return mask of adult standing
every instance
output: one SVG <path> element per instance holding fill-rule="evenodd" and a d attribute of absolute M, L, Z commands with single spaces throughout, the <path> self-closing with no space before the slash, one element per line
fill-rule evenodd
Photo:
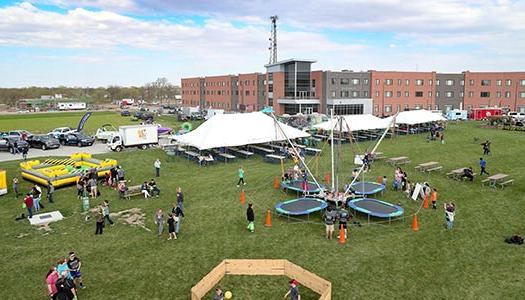
<path fill-rule="evenodd" d="M 34 203 L 32 195 L 29 193 L 27 193 L 25 199 L 24 198 L 24 203 L 27 209 L 28 213 L 28 217 L 31 218 L 32 218 L 33 214 L 32 215 L 33 207 Z"/>
<path fill-rule="evenodd" d="M 158 236 L 161 236 L 163 231 L 164 214 L 162 210 L 163 209 L 158 209 L 158 210 L 155 215 L 154 220 L 155 223 L 158 227 Z"/>
<path fill-rule="evenodd" d="M 239 187 L 241 183 L 244 185 L 246 185 L 244 178 L 245 176 L 245 172 L 242 166 L 240 166 L 238 170 L 238 173 L 239 179 L 237 183 L 237 187 Z"/>
<path fill-rule="evenodd" d="M 40 211 L 40 208 L 44 208 L 44 206 L 40 204 L 41 196 L 41 188 L 37 185 L 35 185 L 32 190 L 33 200 L 33 206 L 36 212 Z"/>
<path fill-rule="evenodd" d="M 110 224 L 110 225 L 114 225 L 114 223 L 110 216 L 109 203 L 107 200 L 104 200 L 103 204 L 102 202 L 102 209 L 103 213 L 104 221 Z"/>
<path fill-rule="evenodd" d="M 96 208 L 95 216 L 96 222 L 96 230 L 95 234 L 97 235 L 98 234 L 102 235 L 103 234 L 104 222 L 104 217 L 101 205 Z"/>
<path fill-rule="evenodd" d="M 491 150 L 490 149 L 491 142 L 488 140 L 485 141 L 485 142 L 481 144 L 483 148 L 484 153 L 482 154 L 486 155 L 490 155 Z"/>
<path fill-rule="evenodd" d="M 254 217 L 253 204 L 251 203 L 249 203 L 246 213 L 246 217 L 248 222 L 247 229 L 251 232 L 253 233 L 254 231 Z"/>
<path fill-rule="evenodd" d="M 55 189 L 51 181 L 48 181 L 47 190 L 47 199 L 49 203 L 53 203 L 53 196 Z"/>
<path fill-rule="evenodd" d="M 452 230 L 453 228 L 455 216 L 455 205 L 453 202 L 449 202 L 444 204 L 445 214 L 447 224 L 447 228 L 448 230 Z"/>
<path fill-rule="evenodd" d="M 330 240 L 333 236 L 334 228 L 334 224 L 336 220 L 336 213 L 331 206 L 328 206 L 327 210 L 325 211 L 324 218 L 326 233 L 326 238 Z"/>
<path fill-rule="evenodd" d="M 29 152 L 29 147 L 26 147 L 22 148 L 22 157 L 24 161 L 27 160 L 28 150 Z"/>
<path fill-rule="evenodd" d="M 17 200 L 19 196 L 19 192 L 18 187 L 19 181 L 17 177 L 16 177 L 14 178 L 13 178 L 12 182 L 13 192 L 15 193 L 15 197 Z"/>
<path fill-rule="evenodd" d="M 90 178 L 88 181 L 88 184 L 90 188 L 90 193 L 92 198 L 96 198 L 98 193 L 97 188 L 97 182 L 95 178 L 91 177 Z"/>
<path fill-rule="evenodd" d="M 486 171 L 486 167 L 487 163 L 486 160 L 485 160 L 482 158 L 481 157 L 479 162 L 480 168 L 481 170 L 480 175 L 484 175 L 483 174 L 489 175 L 490 174 Z"/>
<path fill-rule="evenodd" d="M 125 172 L 121 166 L 118 166 L 117 174 L 118 178 L 118 181 L 123 181 L 125 178 Z"/>
<path fill-rule="evenodd" d="M 181 187 L 178 187 L 177 190 L 176 194 L 177 202 L 177 207 L 179 207 L 184 217 L 184 196 Z"/>
<path fill-rule="evenodd" d="M 154 163 L 155 172 L 155 176 L 157 177 L 161 176 L 160 175 L 161 162 L 160 159 L 157 158 Z"/>
<path fill-rule="evenodd" d="M 290 287 L 288 292 L 284 295 L 284 298 L 287 298 L 289 294 L 290 295 L 290 299 L 293 300 L 300 300 L 301 298 L 300 293 L 298 287 L 298 281 L 294 279 L 293 279 L 288 283 L 290 283 Z"/>
<path fill-rule="evenodd" d="M 181 218 L 184 217 L 184 214 L 179 206 L 173 204 L 172 211 L 173 216 L 174 214 L 175 222 L 175 232 L 178 236 L 180 229 Z"/>

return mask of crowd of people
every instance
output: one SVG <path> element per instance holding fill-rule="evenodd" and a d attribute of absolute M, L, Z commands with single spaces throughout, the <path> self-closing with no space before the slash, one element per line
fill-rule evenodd
<path fill-rule="evenodd" d="M 78 291 L 77 287 L 81 289 L 86 288 L 83 283 L 81 270 L 82 264 L 81 260 L 77 257 L 75 252 L 71 251 L 68 256 L 60 260 L 55 264 L 51 265 L 45 277 L 45 281 L 47 286 L 47 293 L 51 300 L 76 300 Z"/>
<path fill-rule="evenodd" d="M 168 230 L 168 240 L 177 240 L 180 230 L 180 225 L 183 217 L 185 217 L 184 212 L 184 196 L 181 187 L 178 186 L 176 196 L 177 202 L 172 205 L 171 212 L 166 215 L 163 209 L 159 208 L 156 212 L 154 216 L 154 222 L 157 227 L 158 236 L 161 237 L 164 231 L 164 225 L 167 224 Z"/>

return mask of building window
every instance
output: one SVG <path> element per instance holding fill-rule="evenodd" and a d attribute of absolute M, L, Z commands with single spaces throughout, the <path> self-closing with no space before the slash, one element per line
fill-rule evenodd
<path fill-rule="evenodd" d="M 368 85 L 369 84 L 369 80 L 368 79 L 364 79 L 363 81 L 364 85 Z"/>
<path fill-rule="evenodd" d="M 439 98 L 440 96 L 440 95 L 439 91 L 436 91 L 436 98 Z"/>
<path fill-rule="evenodd" d="M 481 80 L 481 85 L 484 86 L 490 86 L 491 81 L 489 80 Z"/>
<path fill-rule="evenodd" d="M 431 79 L 427 82 L 429 82 L 429 86 L 432 86 L 433 84 L 433 80 Z"/>
<path fill-rule="evenodd" d="M 237 96 L 239 95 L 239 91 L 237 89 L 235 92 L 236 97 Z"/>
<path fill-rule="evenodd" d="M 450 91 L 446 91 L 448 92 L 445 92 L 445 96 L 446 98 L 450 98 L 454 97 L 454 92 Z"/>
<path fill-rule="evenodd" d="M 380 83 L 380 80 L 378 79 L 377 80 L 376 78 L 375 83 L 377 87 Z"/>
<path fill-rule="evenodd" d="M 250 95 L 250 93 L 247 89 L 247 91 L 245 91 L 245 95 L 248 96 Z"/>
<path fill-rule="evenodd" d="M 397 79 L 397 85 L 400 86 L 402 85 L 402 80 L 401 79 Z"/>
<path fill-rule="evenodd" d="M 440 80 L 438 79 L 436 79 L 436 85 L 439 86 L 440 84 Z"/>
<path fill-rule="evenodd" d="M 347 78 L 341 78 L 340 80 L 340 84 L 343 85 L 349 85 L 349 79 Z"/>
<path fill-rule="evenodd" d="M 463 86 L 465 85 L 465 81 L 464 80 L 460 80 L 460 85 Z"/>
<path fill-rule="evenodd" d="M 480 92 L 480 97 L 482 98 L 486 98 L 490 97 L 490 92 Z"/>
<path fill-rule="evenodd" d="M 315 79 L 312 79 L 312 81 L 311 86 L 315 88 L 316 84 Z"/>
<path fill-rule="evenodd" d="M 273 92 L 273 84 L 269 84 L 268 87 L 268 92 Z"/>
<path fill-rule="evenodd" d="M 399 112 L 401 110 L 401 106 L 402 105 L 398 104 L 396 106 L 396 112 Z"/>
<path fill-rule="evenodd" d="M 393 95 L 392 91 L 385 91 L 385 97 L 389 98 L 392 97 L 392 93 Z"/>
<path fill-rule="evenodd" d="M 421 109 L 421 105 L 420 104 L 416 104 L 415 107 L 415 109 Z"/>
<path fill-rule="evenodd" d="M 397 97 L 401 97 L 401 91 L 397 91 L 396 94 Z"/>
<path fill-rule="evenodd" d="M 502 84 L 502 80 L 496 80 L 496 84 L 497 86 L 501 86 Z"/>
<path fill-rule="evenodd" d="M 431 98 L 432 96 L 432 91 L 429 91 L 428 93 L 428 97 Z"/>
<path fill-rule="evenodd" d="M 364 98 L 368 98 L 369 96 L 369 92 L 367 91 L 363 91 L 363 96 Z"/>
<path fill-rule="evenodd" d="M 496 93 L 496 98 L 501 98 L 501 92 L 499 91 L 497 92 Z"/>
<path fill-rule="evenodd" d="M 392 79 L 385 79 L 385 84 L 388 85 L 392 85 L 393 81 Z"/>
<path fill-rule="evenodd" d="M 473 96 L 473 92 L 471 91 L 469 91 L 469 98 L 472 98 Z"/>
<path fill-rule="evenodd" d="M 391 113 L 392 111 L 392 106 L 390 105 L 385 105 L 384 108 L 385 113 Z"/>
<path fill-rule="evenodd" d="M 462 90 L 460 93 L 460 97 L 463 98 L 464 97 L 464 93 Z"/>
<path fill-rule="evenodd" d="M 525 92 L 520 92 L 520 98 L 525 98 Z"/>
<path fill-rule="evenodd" d="M 331 97 L 334 98 L 336 97 L 336 91 L 331 91 Z"/>
<path fill-rule="evenodd" d="M 359 91 L 352 91 L 352 97 L 354 98 L 358 98 L 359 96 Z"/>
<path fill-rule="evenodd" d="M 523 86 L 525 85 L 525 79 L 521 79 L 520 81 L 520 85 Z"/>
<path fill-rule="evenodd" d="M 474 85 L 474 80 L 470 79 L 472 80 L 469 80 L 469 85 L 472 86 Z"/>
<path fill-rule="evenodd" d="M 340 94 L 341 98 L 348 98 L 349 96 L 349 91 L 340 91 Z"/>
<path fill-rule="evenodd" d="M 450 86 L 454 85 L 454 80 L 450 79 L 449 79 L 445 81 L 445 85 Z"/>
<path fill-rule="evenodd" d="M 405 97 L 409 97 L 409 92 L 407 91 L 405 91 Z"/>
<path fill-rule="evenodd" d="M 432 110 L 432 105 L 428 105 L 427 108 L 427 110 Z"/>
<path fill-rule="evenodd" d="M 415 97 L 423 97 L 423 92 L 421 91 L 416 91 L 415 93 Z"/>
<path fill-rule="evenodd" d="M 379 91 L 376 91 L 375 94 L 376 97 L 379 97 Z"/>
<path fill-rule="evenodd" d="M 512 82 L 512 80 L 508 79 L 506 81 L 506 86 L 511 86 Z"/>
<path fill-rule="evenodd" d="M 315 91 L 312 91 L 311 94 L 312 97 L 316 97 L 316 95 Z"/>
<path fill-rule="evenodd" d="M 419 79 L 418 78 L 415 82 L 417 86 L 422 86 L 424 84 L 424 80 Z"/>
<path fill-rule="evenodd" d="M 355 85 L 359 85 L 360 83 L 360 79 L 356 78 L 353 78 L 352 80 L 352 84 Z"/>
<path fill-rule="evenodd" d="M 405 85 L 408 86 L 410 85 L 410 80 L 408 79 L 406 80 L 405 81 Z"/>
<path fill-rule="evenodd" d="M 379 109 L 378 105 L 374 105 L 374 112 L 376 112 L 376 114 L 379 110 Z"/>
<path fill-rule="evenodd" d="M 407 111 L 409 110 L 409 105 L 407 104 L 404 105 L 404 110 Z"/>
<path fill-rule="evenodd" d="M 522 106 L 518 107 L 517 111 L 521 113 L 525 113 L 525 106 Z"/>
<path fill-rule="evenodd" d="M 334 85 L 336 84 L 336 79 L 335 78 L 331 78 L 331 84 Z"/>

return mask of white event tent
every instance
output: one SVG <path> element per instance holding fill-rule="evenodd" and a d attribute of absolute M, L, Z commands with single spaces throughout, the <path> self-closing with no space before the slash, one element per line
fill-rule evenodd
<path fill-rule="evenodd" d="M 290 139 L 309 137 L 308 133 L 302 131 L 274 120 L 272 117 L 261 112 L 251 112 L 253 113 L 233 114 L 219 114 L 212 117 L 193 131 L 186 134 L 173 137 L 181 144 L 195 147 L 200 150 L 224 147 L 231 147 L 286 140 L 286 136 Z"/>
<path fill-rule="evenodd" d="M 404 111 L 399 113 L 396 118 L 395 123 L 398 124 L 402 124 L 413 125 L 433 122 L 440 121 L 446 121 L 446 118 L 441 115 L 427 110 L 422 109 L 420 110 Z M 390 121 L 393 117 L 393 116 L 383 119 Z"/>
<path fill-rule="evenodd" d="M 335 131 L 340 131 L 341 128 L 343 132 L 365 130 L 384 129 L 388 127 L 391 121 L 387 119 L 382 119 L 377 117 L 370 114 L 365 114 L 361 115 L 346 115 L 341 117 L 345 120 L 339 126 L 337 118 L 312 126 L 315 128 L 324 130 L 329 131 L 333 129 Z"/>

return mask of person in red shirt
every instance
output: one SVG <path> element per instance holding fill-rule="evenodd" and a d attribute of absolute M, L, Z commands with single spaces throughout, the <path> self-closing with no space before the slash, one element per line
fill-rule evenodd
<path fill-rule="evenodd" d="M 33 205 L 33 199 L 31 195 L 32 194 L 27 193 L 25 198 L 24 201 L 25 204 L 28 211 L 28 217 L 31 218 L 32 218 L 33 214 L 32 215 Z"/>

